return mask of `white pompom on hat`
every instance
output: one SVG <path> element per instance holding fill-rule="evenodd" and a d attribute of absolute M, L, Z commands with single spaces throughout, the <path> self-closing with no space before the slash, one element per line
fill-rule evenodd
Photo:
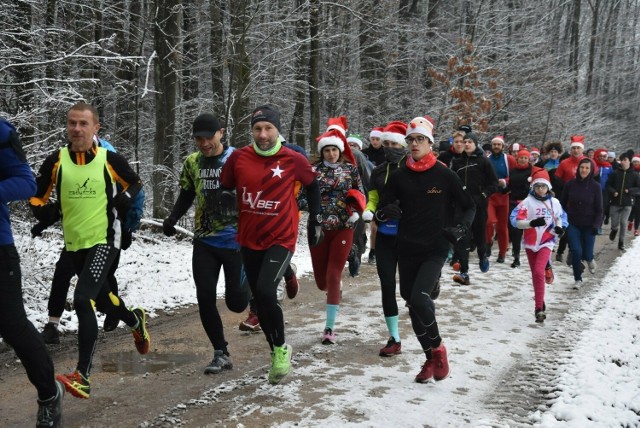
<path fill-rule="evenodd" d="M 321 135 L 317 139 L 317 148 L 318 154 L 322 154 L 323 147 L 332 146 L 336 146 L 342 154 L 344 152 L 347 142 L 345 136 L 337 129 L 332 129 L 327 131 Z"/>
<path fill-rule="evenodd" d="M 434 144 L 433 129 L 434 123 L 433 119 L 428 116 L 422 117 L 417 117 L 411 120 L 406 130 L 406 136 L 415 133 L 422 135 L 426 137 Z"/>
<path fill-rule="evenodd" d="M 404 122 L 398 121 L 392 121 L 385 126 L 383 130 L 381 139 L 384 141 L 389 141 L 397 143 L 403 146 L 403 147 L 407 147 L 407 144 L 405 140 L 406 134 L 407 126 Z"/>

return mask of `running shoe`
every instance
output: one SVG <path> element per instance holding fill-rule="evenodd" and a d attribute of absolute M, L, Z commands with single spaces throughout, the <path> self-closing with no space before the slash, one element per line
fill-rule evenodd
<path fill-rule="evenodd" d="M 597 268 L 597 264 L 595 260 L 592 260 L 587 262 L 590 273 L 593 274 L 596 272 Z"/>
<path fill-rule="evenodd" d="M 90 396 L 90 380 L 86 378 L 76 370 L 73 373 L 61 375 L 56 376 L 56 380 L 62 383 L 67 391 L 74 396 L 80 398 L 88 399 Z"/>
<path fill-rule="evenodd" d="M 204 370 L 204 374 L 215 374 L 219 373 L 224 370 L 231 370 L 233 367 L 233 365 L 229 355 L 225 354 L 223 350 L 214 350 L 214 355 L 212 360 L 207 366 Z"/>
<path fill-rule="evenodd" d="M 439 347 L 432 349 L 432 356 L 433 376 L 436 381 L 440 381 L 448 377 L 450 372 L 446 347 L 442 341 Z"/>
<path fill-rule="evenodd" d="M 395 355 L 402 354 L 401 346 L 401 342 L 397 342 L 393 337 L 390 337 L 385 347 L 381 348 L 379 352 L 379 356 L 384 357 L 389 357 Z"/>
<path fill-rule="evenodd" d="M 453 281 L 459 284 L 464 285 L 470 285 L 470 279 L 468 273 L 457 273 L 453 275 Z"/>
<path fill-rule="evenodd" d="M 293 273 L 293 275 L 289 277 L 285 277 L 285 286 L 288 299 L 294 299 L 298 293 L 299 289 L 299 285 L 296 274 L 297 274 L 297 269 L 296 264 L 290 263 L 290 267 Z"/>
<path fill-rule="evenodd" d="M 489 259 L 486 256 L 479 261 L 479 267 L 481 271 L 481 272 L 485 273 L 489 271 L 490 265 Z"/>
<path fill-rule="evenodd" d="M 46 400 L 37 400 L 39 408 L 38 408 L 36 428 L 41 428 L 62 427 L 62 400 L 64 395 L 65 389 L 64 385 L 60 381 L 55 381 L 56 389 L 56 395 Z"/>
<path fill-rule="evenodd" d="M 286 344 L 282 346 L 275 346 L 272 355 L 272 365 L 268 375 L 268 380 L 270 384 L 278 384 L 291 372 L 291 365 L 292 347 Z"/>
<path fill-rule="evenodd" d="M 333 332 L 331 328 L 325 328 L 323 332 L 322 339 L 322 344 L 326 345 L 335 344 L 336 342 L 336 336 L 334 332 Z"/>
<path fill-rule="evenodd" d="M 549 285 L 553 283 L 554 281 L 554 273 L 551 265 L 547 265 L 547 266 L 545 269 L 545 283 Z"/>
<path fill-rule="evenodd" d="M 583 285 L 583 281 L 581 280 L 576 280 L 573 287 L 575 290 L 579 290 L 582 286 Z"/>
<path fill-rule="evenodd" d="M 420 372 L 415 378 L 415 382 L 420 383 L 427 383 L 431 382 L 434 378 L 434 373 L 432 360 L 426 360 Z"/>
<path fill-rule="evenodd" d="M 41 334 L 43 338 L 45 344 L 59 344 L 60 342 L 59 336 L 59 332 L 56 324 L 52 322 L 48 322 L 44 327 Z"/>
<path fill-rule="evenodd" d="M 136 348 L 139 353 L 143 355 L 149 352 L 151 340 L 147 329 L 146 320 L 146 314 L 143 308 L 136 308 L 132 310 L 138 320 L 138 326 L 131 329 L 134 339 Z"/>
<path fill-rule="evenodd" d="M 103 325 L 103 331 L 105 332 L 109 332 L 115 330 L 118 326 L 120 321 L 115 315 L 111 314 L 107 314 L 104 320 Z"/>
<path fill-rule="evenodd" d="M 541 310 L 536 310 L 535 313 L 535 322 L 539 323 L 543 323 L 546 318 L 546 316 L 545 311 Z"/>
<path fill-rule="evenodd" d="M 520 261 L 518 257 L 514 257 L 514 260 L 510 266 L 512 268 L 516 268 L 521 266 Z"/>
<path fill-rule="evenodd" d="M 260 323 L 257 315 L 254 311 L 249 311 L 248 318 L 240 323 L 239 328 L 241 331 L 256 332 L 261 331 Z"/>

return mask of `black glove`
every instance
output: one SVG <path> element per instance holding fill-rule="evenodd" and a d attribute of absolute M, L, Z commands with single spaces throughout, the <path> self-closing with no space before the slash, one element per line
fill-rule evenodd
<path fill-rule="evenodd" d="M 132 240 L 132 233 L 129 231 L 125 231 L 123 228 L 122 232 L 121 243 L 121 250 L 126 250 L 131 246 Z"/>
<path fill-rule="evenodd" d="M 31 229 L 31 234 L 32 238 L 41 237 L 43 231 L 49 226 L 41 222 L 37 222 Z"/>
<path fill-rule="evenodd" d="M 400 208 L 398 204 L 392 203 L 394 204 L 389 204 L 384 207 L 376 212 L 375 216 L 378 221 L 384 222 L 390 219 L 400 219 L 402 214 L 402 210 Z"/>
<path fill-rule="evenodd" d="M 238 211 L 237 206 L 237 196 L 234 190 L 224 190 L 218 189 L 218 193 L 216 194 L 215 201 L 214 212 L 220 215 L 231 216 L 236 216 Z"/>
<path fill-rule="evenodd" d="M 319 215 L 310 215 L 307 225 L 307 231 L 308 243 L 309 247 L 313 247 L 319 245 L 322 241 L 324 237 L 319 217 Z"/>
<path fill-rule="evenodd" d="M 461 240 L 467 233 L 467 228 L 460 224 L 453 227 L 447 227 L 443 229 L 443 234 L 447 240 L 449 240 L 453 244 L 455 244 Z"/>
<path fill-rule="evenodd" d="M 114 197 L 113 202 L 114 206 L 118 212 L 118 216 L 122 219 L 126 218 L 127 213 L 132 203 L 132 198 L 128 192 L 121 192 Z"/>
<path fill-rule="evenodd" d="M 596 236 L 599 234 L 599 228 L 595 227 L 593 227 L 592 229 L 592 233 L 595 237 Z"/>
<path fill-rule="evenodd" d="M 529 224 L 532 227 L 536 227 L 543 226 L 547 223 L 546 222 L 544 217 L 539 217 L 535 219 L 530 221 Z"/>
<path fill-rule="evenodd" d="M 52 203 L 42 206 L 33 206 L 32 209 L 35 218 L 40 222 L 46 225 L 46 227 L 54 224 L 61 218 L 60 209 L 59 203 Z"/>
<path fill-rule="evenodd" d="M 175 225 L 177 222 L 174 218 L 170 217 L 167 217 L 163 222 L 163 233 L 167 236 L 169 237 L 175 235 L 176 233 Z"/>
<path fill-rule="evenodd" d="M 565 234 L 565 233 L 564 229 L 560 226 L 555 226 L 554 229 L 555 234 L 560 238 Z"/>

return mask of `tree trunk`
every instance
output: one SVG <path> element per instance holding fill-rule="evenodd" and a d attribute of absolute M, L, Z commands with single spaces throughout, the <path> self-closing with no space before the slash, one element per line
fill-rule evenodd
<path fill-rule="evenodd" d="M 581 0 L 573 0 L 572 7 L 572 13 L 570 29 L 571 32 L 570 39 L 569 69 L 572 74 L 572 92 L 576 94 L 578 89 L 579 67 L 578 61 L 579 59 L 579 47 L 580 45 L 579 32 Z"/>
<path fill-rule="evenodd" d="M 321 62 L 320 59 L 319 22 L 320 10 L 320 0 L 309 0 L 310 10 L 309 32 L 310 36 L 309 65 L 309 93 L 310 115 L 310 136 L 316 136 L 320 134 L 320 108 L 319 85 L 319 70 Z M 310 152 L 314 154 L 317 146 L 315 139 L 311 139 L 310 146 Z"/>
<path fill-rule="evenodd" d="M 174 203 L 174 185 L 172 172 L 174 167 L 175 129 L 175 115 L 177 82 L 175 66 L 177 53 L 175 49 L 179 30 L 178 21 L 178 15 L 171 11 L 179 4 L 179 0 L 156 0 L 156 14 L 154 22 L 154 42 L 157 58 L 154 69 L 154 79 L 156 91 L 155 102 L 156 125 L 154 143 L 155 148 L 153 162 L 154 167 L 152 176 L 153 194 L 153 217 L 162 218 L 168 213 L 168 207 Z"/>
<path fill-rule="evenodd" d="M 226 110 L 225 102 L 224 79 L 224 56 L 225 48 L 223 31 L 224 7 L 224 1 L 220 0 L 210 0 L 211 29 L 209 46 L 212 60 L 211 65 L 212 93 L 212 98 L 214 113 L 221 116 Z M 227 127 L 227 122 L 222 126 Z"/>
<path fill-rule="evenodd" d="M 296 8 L 300 15 L 296 23 L 296 37 L 297 41 L 296 66 L 295 77 L 296 75 L 294 98 L 294 110 L 289 130 L 289 134 L 288 141 L 305 148 L 308 137 L 304 129 L 304 113 L 306 96 L 307 78 L 309 69 L 308 64 L 309 59 L 308 50 L 308 43 L 304 42 L 308 34 L 308 27 L 309 23 L 308 16 L 308 9 L 304 8 L 306 0 L 296 0 Z"/>
<path fill-rule="evenodd" d="M 593 76 L 594 65 L 595 57 L 595 52 L 597 37 L 597 29 L 599 21 L 599 16 L 600 0 L 592 0 L 593 3 L 590 2 L 592 13 L 592 17 L 591 34 L 589 48 L 588 69 L 587 73 L 586 90 L 586 94 L 590 95 L 592 90 Z"/>
<path fill-rule="evenodd" d="M 230 4 L 230 41 L 232 48 L 231 56 L 229 62 L 229 77 L 230 81 L 229 90 L 230 101 L 228 105 L 230 116 L 229 120 L 233 129 L 231 133 L 230 144 L 236 147 L 247 144 L 246 136 L 250 130 L 250 126 L 248 101 L 245 91 L 250 81 L 250 60 L 246 50 L 247 26 L 250 20 L 248 12 L 248 0 L 232 0 Z"/>

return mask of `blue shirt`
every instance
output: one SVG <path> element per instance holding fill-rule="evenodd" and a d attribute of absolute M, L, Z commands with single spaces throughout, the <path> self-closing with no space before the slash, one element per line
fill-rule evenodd
<path fill-rule="evenodd" d="M 14 243 L 10 222 L 8 203 L 12 201 L 27 199 L 35 194 L 36 188 L 35 180 L 30 167 L 27 162 L 20 159 L 15 151 L 7 141 L 0 141 L 0 245 L 9 245 Z"/>

